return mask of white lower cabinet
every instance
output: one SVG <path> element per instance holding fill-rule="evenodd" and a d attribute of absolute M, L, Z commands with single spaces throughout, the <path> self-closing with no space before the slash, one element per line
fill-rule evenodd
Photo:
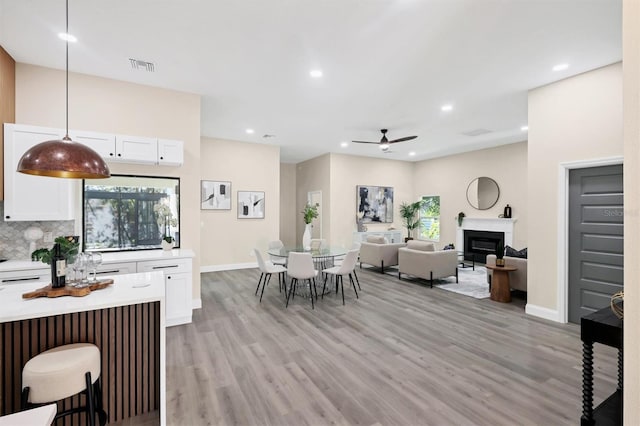
<path fill-rule="evenodd" d="M 19 284 L 34 282 L 40 282 L 50 280 L 51 276 L 51 270 L 48 268 L 42 268 L 38 269 L 13 271 L 4 271 L 0 272 L 0 285 Z"/>
<path fill-rule="evenodd" d="M 178 258 L 177 259 L 157 260 L 146 261 L 137 263 L 137 272 L 144 272 L 163 271 L 165 276 L 166 324 L 168 326 L 190 323 L 192 320 L 192 258 Z"/>

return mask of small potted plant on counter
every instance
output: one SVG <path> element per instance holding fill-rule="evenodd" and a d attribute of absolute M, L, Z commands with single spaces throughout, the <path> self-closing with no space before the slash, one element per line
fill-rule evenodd
<path fill-rule="evenodd" d="M 66 259 L 68 265 L 69 264 L 73 263 L 78 252 L 79 246 L 79 236 L 60 236 L 54 239 L 54 244 L 60 244 L 61 255 Z M 50 266 L 54 252 L 53 248 L 49 249 L 45 248 L 41 248 L 32 252 L 31 257 L 33 261 L 40 261 Z"/>
<path fill-rule="evenodd" d="M 157 216 L 157 223 L 159 228 L 163 233 L 161 239 L 161 245 L 164 250 L 171 250 L 175 244 L 175 240 L 171 233 L 171 227 L 177 227 L 177 219 L 174 217 L 169 205 L 165 202 L 161 202 L 156 204 L 153 209 Z"/>

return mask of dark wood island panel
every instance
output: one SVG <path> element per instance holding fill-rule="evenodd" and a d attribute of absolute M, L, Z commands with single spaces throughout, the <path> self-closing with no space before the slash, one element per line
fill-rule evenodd
<path fill-rule="evenodd" d="M 110 423 L 160 409 L 160 301 L 152 302 L 1 323 L 0 328 L 0 416 L 20 411 L 21 373 L 23 367 L 28 360 L 39 353 L 51 348 L 70 343 L 86 342 L 96 344 L 101 351 L 102 371 L 103 402 Z M 58 402 L 59 411 L 84 403 L 84 396 L 77 396 Z M 84 415 L 74 415 L 57 421 L 58 425 L 75 425 L 85 424 Z"/>

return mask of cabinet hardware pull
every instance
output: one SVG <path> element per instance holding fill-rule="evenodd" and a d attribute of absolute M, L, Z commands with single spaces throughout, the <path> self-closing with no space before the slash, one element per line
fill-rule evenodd
<path fill-rule="evenodd" d="M 41 278 L 40 276 L 37 276 L 33 277 L 18 278 L 12 279 L 4 279 L 0 282 L 6 283 L 4 282 L 14 282 L 29 281 L 40 280 Z"/>
<path fill-rule="evenodd" d="M 161 269 L 172 268 L 176 268 L 180 266 L 178 265 L 169 265 L 165 266 L 153 266 L 152 269 Z"/>
<path fill-rule="evenodd" d="M 107 270 L 103 271 L 98 271 L 95 273 L 100 274 L 104 274 L 117 273 L 121 271 L 119 270 Z"/>

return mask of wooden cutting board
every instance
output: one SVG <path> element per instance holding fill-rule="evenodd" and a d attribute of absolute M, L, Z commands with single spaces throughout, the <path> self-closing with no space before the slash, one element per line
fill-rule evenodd
<path fill-rule="evenodd" d="M 103 289 L 114 283 L 113 279 L 104 279 L 106 280 L 101 280 L 95 283 L 90 283 L 87 287 L 79 288 L 68 286 L 57 288 L 52 288 L 51 284 L 42 288 L 22 294 L 22 299 L 30 299 L 42 297 L 54 298 L 64 296 L 82 297 L 87 295 L 96 290 Z"/>

